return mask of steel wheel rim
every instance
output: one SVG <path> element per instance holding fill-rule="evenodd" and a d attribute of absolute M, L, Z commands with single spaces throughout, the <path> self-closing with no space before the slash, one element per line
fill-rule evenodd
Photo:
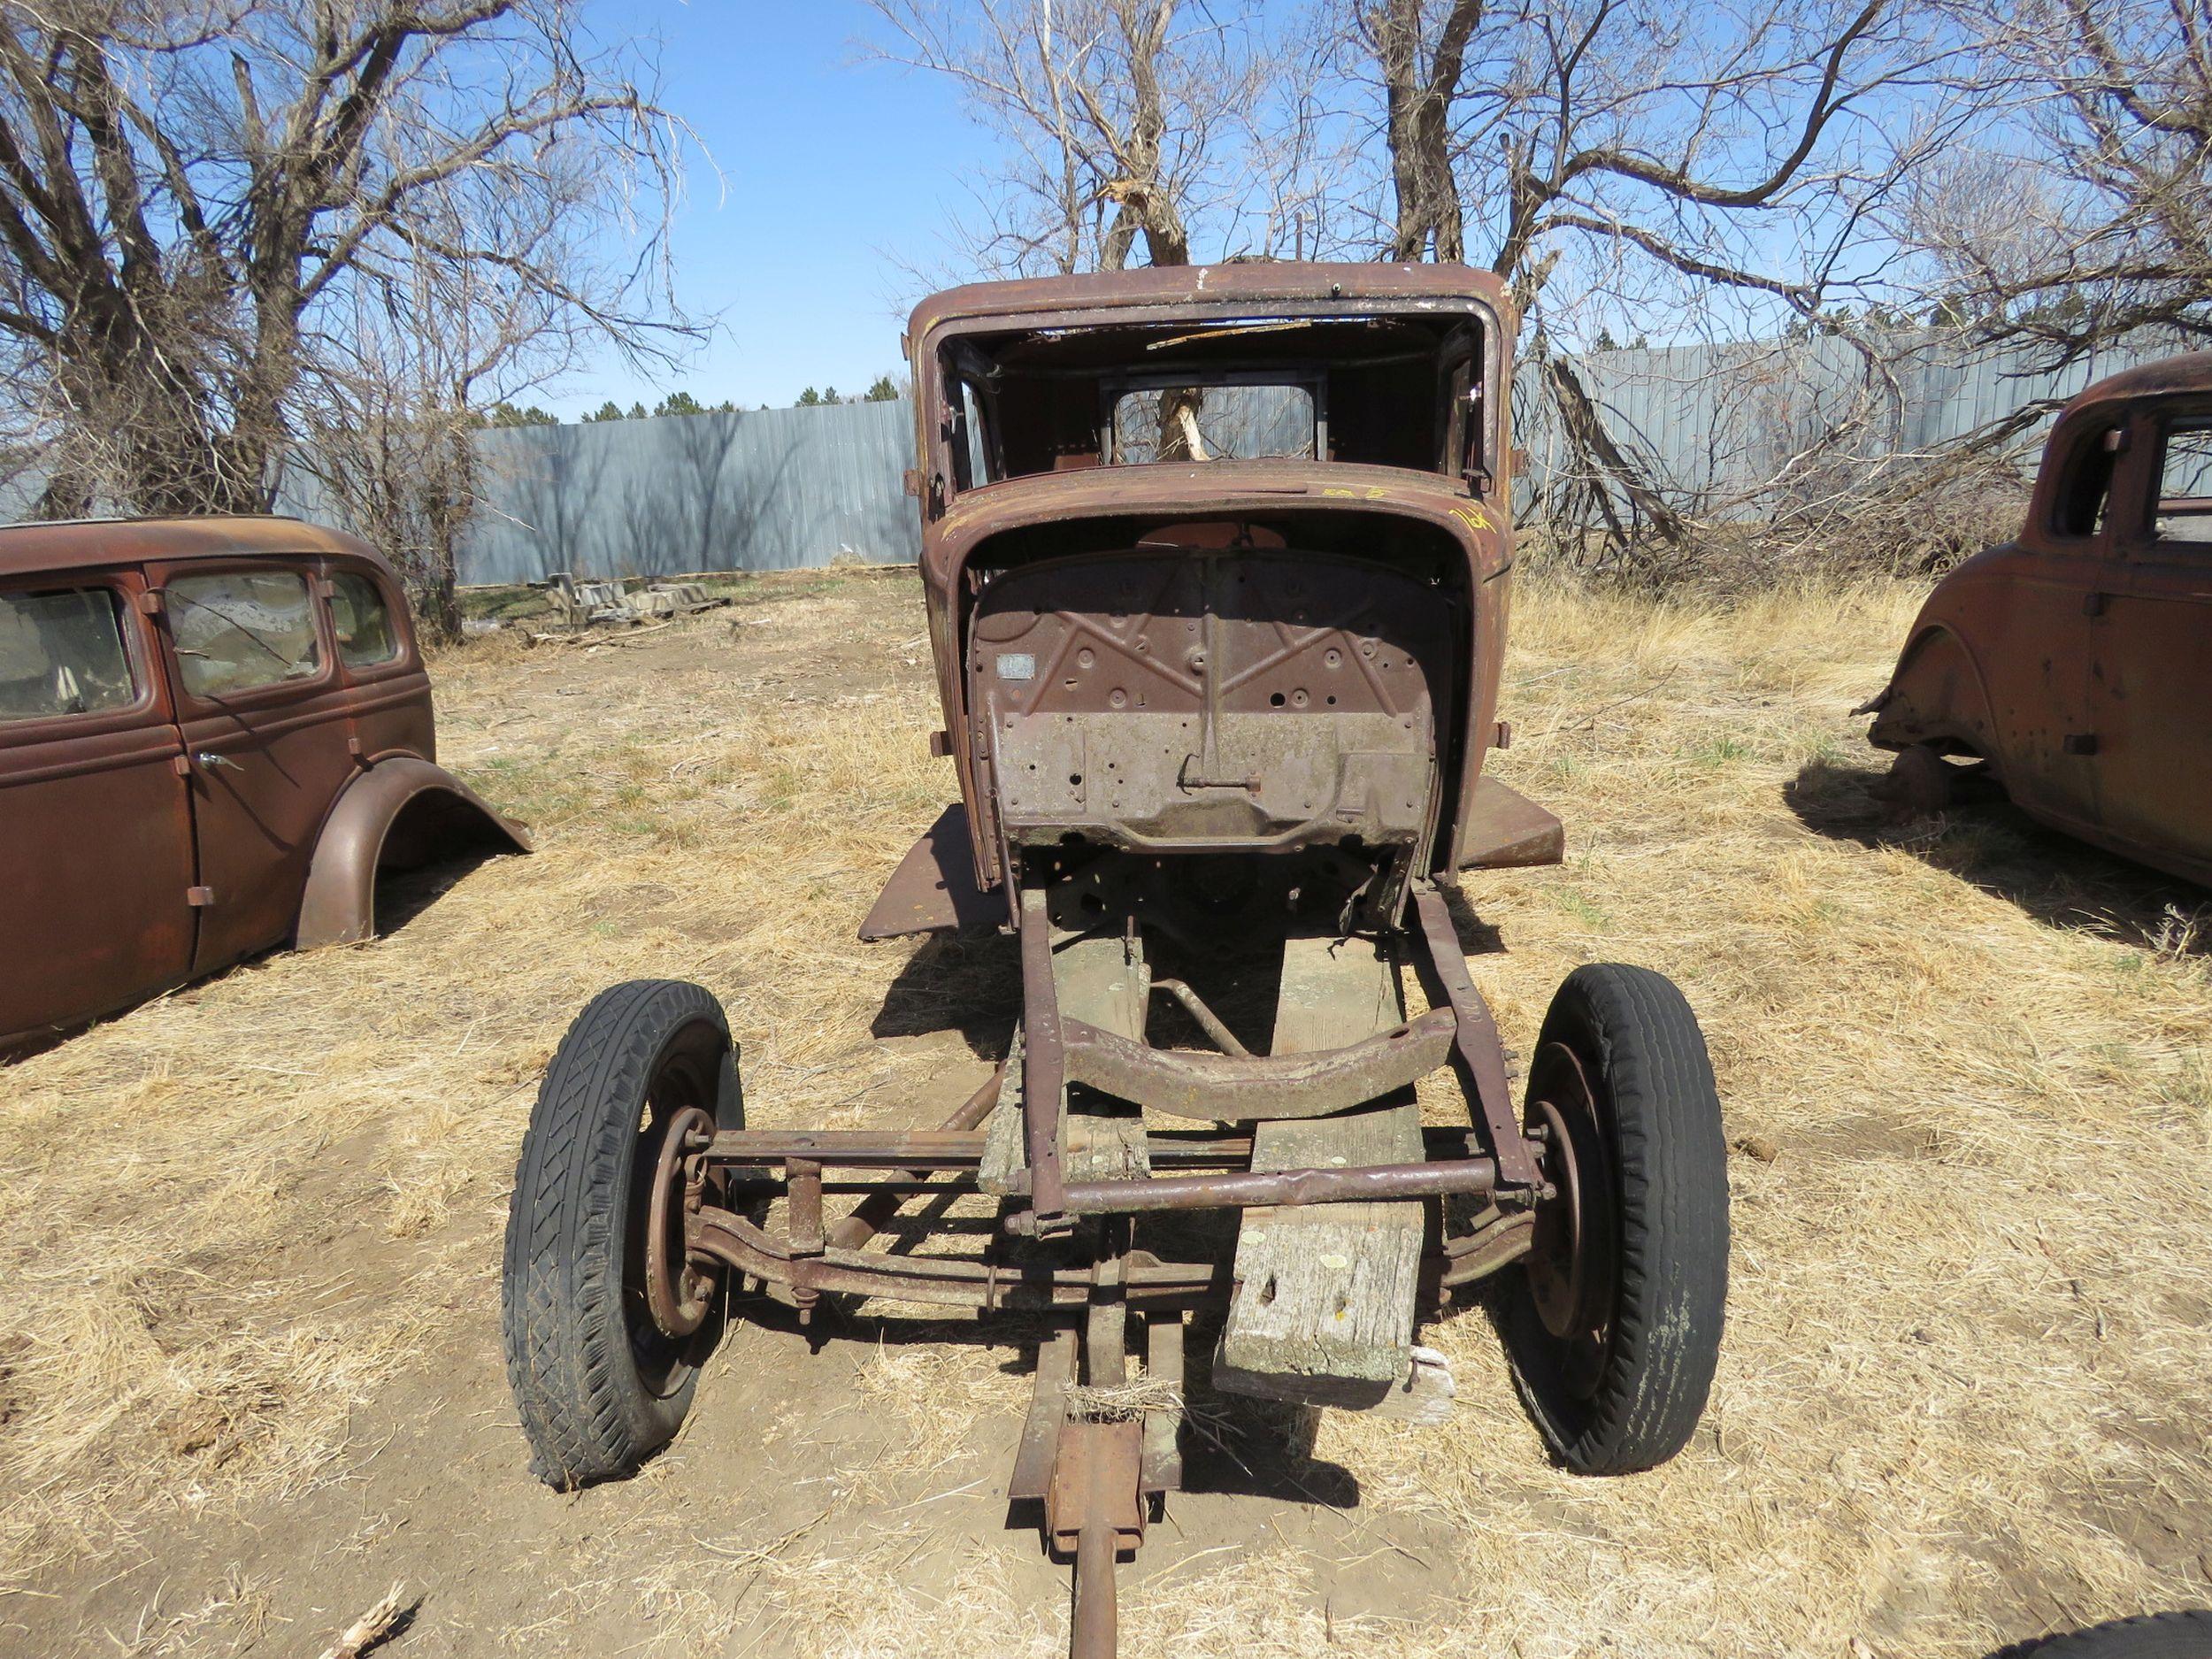
<path fill-rule="evenodd" d="M 711 1306 L 713 1279 L 689 1260 L 686 1239 L 686 1222 L 693 1185 L 691 1156 L 711 1141 L 715 1121 L 696 1105 L 679 1109 L 660 1133 L 650 1192 L 645 1241 L 644 1288 L 655 1325 L 665 1335 L 679 1341 L 696 1333 L 705 1321 Z"/>
<path fill-rule="evenodd" d="M 668 1228 L 680 1229 L 682 1216 L 682 1126 L 703 1119 L 711 1133 L 714 1093 L 713 1058 L 686 1051 L 680 1036 L 662 1056 L 652 1076 L 633 1156 L 630 1202 L 621 1264 L 624 1314 L 633 1359 L 641 1381 L 663 1394 L 672 1394 L 686 1382 L 698 1356 L 695 1342 L 705 1323 L 704 1315 L 687 1331 L 672 1332 L 663 1325 L 657 1303 L 666 1299 L 672 1311 L 692 1300 L 679 1287 L 685 1264 L 680 1242 L 672 1252 L 667 1247 Z M 677 1202 L 667 1202 L 672 1186 Z"/>
<path fill-rule="evenodd" d="M 1540 1051 L 1532 1069 L 1528 1126 L 1545 1144 L 1540 1168 L 1556 1193 L 1537 1206 L 1532 1249 L 1524 1261 L 1525 1276 L 1536 1320 L 1555 1348 L 1562 1380 L 1577 1397 L 1589 1398 L 1601 1381 L 1611 1331 L 1617 1270 L 1617 1224 L 1612 1148 L 1607 1125 L 1580 1056 L 1565 1044 L 1551 1043 Z"/>

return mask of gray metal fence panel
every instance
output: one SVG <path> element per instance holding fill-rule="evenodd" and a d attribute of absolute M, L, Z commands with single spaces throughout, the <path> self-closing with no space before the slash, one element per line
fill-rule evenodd
<path fill-rule="evenodd" d="M 901 482 L 912 460 L 912 408 L 903 401 L 489 430 L 480 434 L 482 503 L 466 534 L 458 569 L 464 583 L 518 582 L 562 570 L 599 576 L 820 566 L 839 558 L 910 563 L 918 554 L 917 513 Z M 1608 350 L 1571 360 L 1617 442 L 1643 460 L 1657 485 L 1686 511 L 1756 511 L 1793 460 L 1847 420 L 1852 426 L 1842 453 L 1863 460 L 1932 453 L 2034 400 L 2067 397 L 2097 377 L 2177 349 L 2169 340 L 2133 341 L 2051 374 L 2018 350 L 1963 353 L 1947 343 L 1904 336 L 1893 342 L 1885 376 L 1870 376 L 1863 358 L 1840 339 Z M 1541 365 L 1525 362 L 1514 390 L 1517 441 L 1531 453 L 1525 488 L 1540 490 L 1565 457 L 1565 448 L 1538 381 Z M 280 495 L 279 511 L 341 525 L 344 518 L 297 469 Z M 0 518 L 23 518 L 36 502 L 41 480 L 27 472 L 0 481 Z"/>
<path fill-rule="evenodd" d="M 901 483 L 913 450 L 910 407 L 901 402 L 696 415 L 490 431 L 480 439 L 483 504 L 471 526 L 458 562 L 464 583 L 511 582 L 538 579 L 559 570 L 604 576 L 703 570 L 765 570 L 818 566 L 841 557 L 872 562 L 910 562 L 918 554 L 917 518 Z"/>

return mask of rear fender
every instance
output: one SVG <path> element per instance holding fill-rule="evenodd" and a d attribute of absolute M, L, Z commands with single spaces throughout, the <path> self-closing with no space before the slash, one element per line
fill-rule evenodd
<path fill-rule="evenodd" d="M 526 827 L 501 815 L 466 785 L 438 765 L 419 757 L 403 756 L 380 760 L 358 775 L 341 794 L 319 834 L 304 888 L 295 942 L 298 949 L 357 942 L 374 936 L 375 884 L 380 868 L 419 866 L 472 847 L 528 853 L 532 849 Z"/>
<path fill-rule="evenodd" d="M 1868 738 L 1877 747 L 1894 750 L 1924 742 L 1945 752 L 1972 754 L 1998 764 L 1998 740 L 1982 669 L 1962 638 L 1947 627 L 1937 624 L 1919 632 L 1909 643 L 1887 688 L 1861 710 L 1877 713 Z"/>

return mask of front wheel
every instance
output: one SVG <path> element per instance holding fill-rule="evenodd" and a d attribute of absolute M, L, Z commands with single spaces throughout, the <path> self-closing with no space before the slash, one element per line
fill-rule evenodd
<path fill-rule="evenodd" d="M 1557 1460 L 1579 1472 L 1617 1475 L 1655 1466 L 1686 1445 L 1703 1409 L 1717 1364 L 1726 1291 L 1730 1210 L 1720 1107 L 1708 1054 L 1694 1013 L 1671 981 L 1646 969 L 1592 964 L 1571 973 L 1554 998 L 1531 1063 L 1525 1125 L 1543 1148 L 1542 1168 L 1556 1195 L 1538 1205 L 1533 1248 L 1503 1286 L 1502 1330 L 1517 1389 L 1531 1417 Z"/>
<path fill-rule="evenodd" d="M 716 1334 L 716 1288 L 682 1258 L 682 1157 L 714 1129 L 744 1126 L 736 1059 L 722 1009 L 707 990 L 686 982 L 641 979 L 616 986 L 595 996 L 571 1025 L 547 1071 L 527 1128 L 511 1203 L 503 1273 L 503 1333 L 509 1378 L 537 1477 L 562 1490 L 631 1473 L 680 1427 Z"/>

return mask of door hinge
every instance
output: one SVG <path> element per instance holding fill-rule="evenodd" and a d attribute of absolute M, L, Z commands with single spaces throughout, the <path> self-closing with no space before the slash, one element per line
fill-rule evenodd
<path fill-rule="evenodd" d="M 173 756 L 171 762 L 173 772 L 181 778 L 188 778 L 192 775 L 193 763 L 188 757 L 182 755 Z"/>
<path fill-rule="evenodd" d="M 188 905 L 192 908 L 205 908 L 212 905 L 215 901 L 213 888 L 204 886 L 196 886 L 188 888 L 186 897 Z"/>
<path fill-rule="evenodd" d="M 136 596 L 136 608 L 143 614 L 150 617 L 161 615 L 165 608 L 165 596 L 163 591 L 158 589 L 147 589 L 140 592 Z"/>

